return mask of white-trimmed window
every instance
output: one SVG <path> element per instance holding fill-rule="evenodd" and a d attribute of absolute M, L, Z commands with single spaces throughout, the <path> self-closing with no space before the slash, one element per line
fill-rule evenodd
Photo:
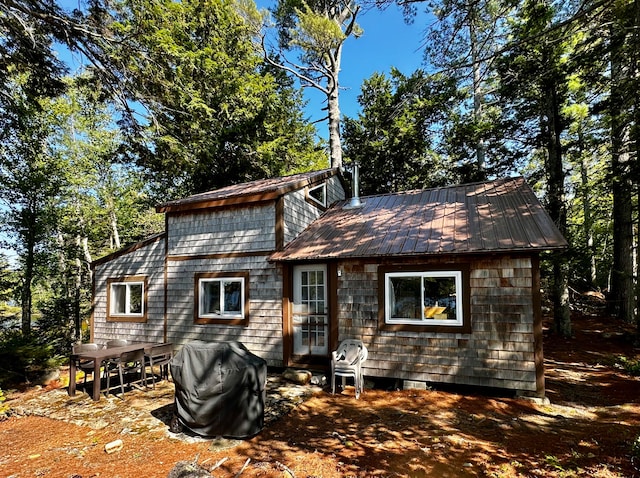
<path fill-rule="evenodd" d="M 307 194 L 307 198 L 313 203 L 322 207 L 327 207 L 327 197 L 326 184 L 322 183 L 321 185 L 311 188 L 309 188 Z"/>
<path fill-rule="evenodd" d="M 111 279 L 108 280 L 108 319 L 116 321 L 135 321 L 146 320 L 146 303 L 147 281 L 146 277 L 142 276 L 132 276 L 123 278 Z"/>
<path fill-rule="evenodd" d="M 384 277 L 385 283 L 384 295 L 385 299 L 385 324 L 437 326 L 463 326 L 464 322 L 463 291 L 462 271 L 439 271 L 423 271 L 419 272 L 411 271 L 387 272 Z"/>
<path fill-rule="evenodd" d="M 197 323 L 218 323 L 245 324 L 248 316 L 248 296 L 247 291 L 248 273 L 203 273 L 196 275 L 196 301 L 195 308 L 196 315 L 195 319 Z"/>

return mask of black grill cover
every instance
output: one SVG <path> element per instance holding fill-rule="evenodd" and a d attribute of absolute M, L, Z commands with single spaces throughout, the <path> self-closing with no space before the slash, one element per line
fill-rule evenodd
<path fill-rule="evenodd" d="M 267 368 L 266 361 L 252 353 L 241 342 L 209 342 L 195 341 L 187 344 L 174 356 L 170 363 L 170 369 L 175 385 L 175 402 L 178 421 L 184 427 L 199 435 L 209 437 L 223 436 L 233 438 L 243 438 L 255 435 L 262 430 L 264 423 L 264 408 L 266 396 L 266 386 Z"/>

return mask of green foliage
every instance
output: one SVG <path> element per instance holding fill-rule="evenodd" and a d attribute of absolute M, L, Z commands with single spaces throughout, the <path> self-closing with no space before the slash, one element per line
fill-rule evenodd
<path fill-rule="evenodd" d="M 0 151 L 0 203 L 3 207 L 0 232 L 6 234 L 9 244 L 17 253 L 22 272 L 20 297 L 22 312 L 22 328 L 27 334 L 31 325 L 32 286 L 42 275 L 42 271 L 49 259 L 46 245 L 58 220 L 56 204 L 64 179 L 61 174 L 61 167 L 56 158 L 51 152 L 51 144 L 47 141 L 54 127 L 50 115 L 50 99 L 46 97 L 31 97 L 26 86 L 33 77 L 23 74 L 17 74 L 12 78 L 11 107 L 5 110 L 7 125 L 4 131 L 5 140 Z"/>
<path fill-rule="evenodd" d="M 60 218 L 56 248 L 65 261 L 75 262 L 78 257 L 86 261 L 92 260 L 90 255 L 102 255 L 124 244 L 132 243 L 164 229 L 163 217 L 153 212 L 154 194 L 151 184 L 145 182 L 142 171 L 136 165 L 126 161 L 117 153 L 124 139 L 113 122 L 114 111 L 109 105 L 100 99 L 96 92 L 88 87 L 86 76 L 81 76 L 74 79 L 67 79 L 68 88 L 66 94 L 56 99 L 52 104 L 53 118 L 57 128 L 49 140 L 56 145 L 55 154 L 59 159 L 65 179 L 65 187 L 61 192 L 59 204 Z M 87 241 L 86 250 L 82 250 L 80 243 L 84 237 Z"/>
<path fill-rule="evenodd" d="M 146 113 L 146 124 L 131 113 L 124 118 L 131 149 L 140 165 L 153 171 L 153 178 L 165 186 L 165 192 L 172 196 L 199 192 L 239 182 L 277 175 L 304 167 L 297 155 L 305 159 L 318 154 L 314 149 L 313 129 L 301 121 L 301 102 L 286 77 L 275 75 L 264 65 L 263 56 L 257 45 L 256 7 L 248 2 L 212 0 L 188 2 L 136 0 L 118 3 L 115 7 L 113 29 L 120 41 L 114 43 L 110 52 L 124 75 L 128 95 L 147 110 L 137 107 L 136 114 Z M 284 141 L 277 135 L 284 130 L 291 141 Z"/>
<path fill-rule="evenodd" d="M 64 358 L 56 354 L 54 345 L 47 343 L 45 338 L 38 333 L 25 334 L 16 330 L 1 330 L 0 335 L 0 386 L 4 387 L 8 385 L 36 381 L 43 377 L 47 372 L 59 366 Z"/>
<path fill-rule="evenodd" d="M 640 376 L 640 360 L 636 359 L 630 359 L 625 356 L 618 356 L 615 360 L 615 365 L 621 367 L 624 371 L 630 375 L 635 376 Z"/>
<path fill-rule="evenodd" d="M 564 470 L 561 464 L 561 462 L 556 456 L 552 455 L 546 455 L 545 457 L 545 461 L 547 465 L 557 470 L 562 471 Z"/>
<path fill-rule="evenodd" d="M 313 58 L 321 57 L 324 51 L 338 48 L 346 38 L 339 24 L 327 16 L 315 12 L 305 4 L 303 9 L 296 9 L 296 14 L 298 18 L 298 27 L 290 31 L 292 39 L 291 44 L 296 46 L 307 52 L 308 61 L 313 61 Z"/>
<path fill-rule="evenodd" d="M 0 328 L 10 326 L 19 323 L 20 315 L 20 309 L 17 305 L 16 299 L 18 298 L 17 292 L 19 285 L 19 277 L 18 273 L 10 268 L 8 261 L 4 255 L 0 253 Z"/>
<path fill-rule="evenodd" d="M 53 52 L 52 43 L 58 34 L 63 36 L 64 32 L 56 25 L 47 21 L 47 14 L 60 15 L 62 10 L 53 2 L 40 5 L 39 14 L 30 17 L 29 13 L 34 3 L 27 0 L 18 0 L 10 3 L 4 2 L 0 3 L 0 84 L 3 92 L 0 96 L 0 139 L 7 136 L 6 123 L 12 121 L 11 113 L 14 109 L 14 100 L 9 92 L 17 74 L 25 75 L 31 79 L 23 87 L 23 95 L 28 99 L 58 95 L 65 87 L 60 80 L 67 68 Z"/>
<path fill-rule="evenodd" d="M 1 417 L 7 413 L 10 409 L 10 407 L 4 403 L 6 401 L 6 397 L 2 389 L 0 389 L 0 417 Z"/>
<path fill-rule="evenodd" d="M 640 462 L 640 435 L 638 435 L 632 443 L 631 448 L 631 453 L 632 459 L 636 464 Z"/>
<path fill-rule="evenodd" d="M 37 326 L 40 340 L 50 346 L 52 354 L 56 356 L 66 356 L 72 345 L 76 340 L 76 332 L 73 318 L 76 314 L 76 308 L 80 306 L 77 301 L 71 298 L 56 296 L 51 296 L 38 303 L 40 314 L 37 321 Z M 84 309 L 77 312 L 83 317 L 89 317 L 89 312 L 88 307 L 89 301 L 87 300 L 84 305 Z"/>
<path fill-rule="evenodd" d="M 358 99 L 363 111 L 357 119 L 345 118 L 343 137 L 347 162 L 358 162 L 361 167 L 361 194 L 368 194 L 398 191 L 441 185 L 450 181 L 449 167 L 436 152 L 438 145 L 433 140 L 432 131 L 440 126 L 444 118 L 444 113 L 455 97 L 456 91 L 451 80 L 442 75 L 428 75 L 419 69 L 408 77 L 393 68 L 390 77 L 377 73 L 365 81 Z"/>

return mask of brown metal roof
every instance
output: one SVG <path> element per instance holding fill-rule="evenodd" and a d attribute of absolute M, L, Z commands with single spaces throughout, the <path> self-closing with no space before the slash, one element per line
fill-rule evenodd
<path fill-rule="evenodd" d="M 330 209 L 283 249 L 271 255 L 272 260 L 285 261 L 388 256 L 406 256 L 449 253 L 469 253 L 547 250 L 567 247 L 567 243 L 523 178 L 518 177 L 474 184 L 372 196 L 361 198 L 363 205 L 358 208 L 349 208 L 349 201 L 342 202 Z"/>
<path fill-rule="evenodd" d="M 272 200 L 288 192 L 300 189 L 306 186 L 317 183 L 337 174 L 339 170 L 335 168 L 325 170 L 302 173 L 284 177 L 271 178 L 233 185 L 215 190 L 198 194 L 185 198 L 164 203 L 156 207 L 156 212 L 169 212 L 218 207 Z"/>

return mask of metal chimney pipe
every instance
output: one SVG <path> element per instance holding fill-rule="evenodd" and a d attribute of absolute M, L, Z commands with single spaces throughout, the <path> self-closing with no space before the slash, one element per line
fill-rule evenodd
<path fill-rule="evenodd" d="M 359 166 L 357 162 L 354 162 L 352 167 L 353 191 L 352 197 L 348 206 L 348 208 L 357 208 L 363 206 L 359 196 Z"/>

